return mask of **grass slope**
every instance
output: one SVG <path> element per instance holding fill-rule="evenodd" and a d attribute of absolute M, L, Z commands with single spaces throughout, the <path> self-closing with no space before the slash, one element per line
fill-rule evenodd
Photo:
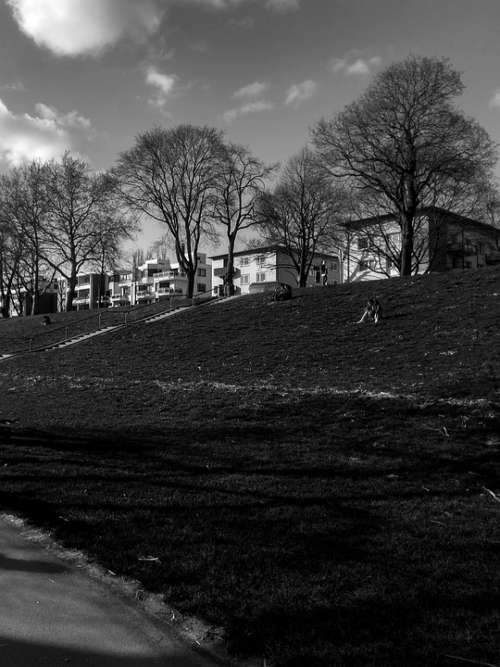
<path fill-rule="evenodd" d="M 93 332 L 105 327 L 127 324 L 132 324 L 144 318 L 169 310 L 170 306 L 168 300 L 154 304 L 98 310 L 85 310 L 50 314 L 51 325 L 44 326 L 43 315 L 28 317 L 16 317 L 0 321 L 0 354 L 25 352 L 53 344 L 65 339 Z M 175 308 L 187 305 L 188 299 L 176 299 L 174 304 Z"/>
<path fill-rule="evenodd" d="M 19 419 L 13 438 L 0 447 L 0 504 L 19 509 L 49 527 L 69 545 L 83 548 L 109 568 L 136 577 L 183 612 L 198 615 L 225 628 L 228 644 L 236 655 L 261 655 L 274 665 L 460 665 L 453 656 L 484 662 L 497 662 L 500 637 L 499 504 L 490 492 L 500 493 L 499 329 L 500 271 L 492 270 L 318 289 L 299 293 L 291 301 L 272 305 L 262 294 L 201 307 L 144 327 L 130 327 L 72 348 L 11 360 L 0 365 L 2 416 Z M 354 324 L 373 290 L 384 305 L 385 317 L 380 326 Z M 140 560 L 148 554 L 160 561 Z"/>

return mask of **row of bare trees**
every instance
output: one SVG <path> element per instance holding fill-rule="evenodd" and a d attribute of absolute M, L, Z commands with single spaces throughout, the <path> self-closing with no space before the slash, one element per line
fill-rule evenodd
<path fill-rule="evenodd" d="M 40 162 L 34 161 L 0 175 L 0 294 L 2 301 L 2 316 L 8 316 L 11 307 L 20 301 L 19 297 L 22 292 L 31 294 L 31 314 L 36 313 L 40 297 L 56 275 L 65 279 L 67 286 L 65 309 L 72 310 L 78 273 L 86 266 L 92 265 L 102 271 L 112 264 L 119 251 L 120 242 L 135 230 L 134 220 L 124 212 L 115 178 L 106 173 L 94 174 L 86 162 L 67 153 L 60 161 Z"/>
<path fill-rule="evenodd" d="M 298 286 L 305 285 L 314 253 L 345 245 L 351 219 L 392 217 L 399 226 L 402 242 L 398 247 L 385 238 L 384 225 L 372 226 L 373 246 L 380 240 L 378 251 L 405 276 L 417 270 L 423 249 L 418 212 L 427 207 L 439 207 L 490 222 L 495 221 L 500 205 L 492 171 L 497 158 L 496 147 L 484 129 L 454 106 L 454 100 L 464 89 L 460 74 L 445 59 L 413 57 L 392 65 L 378 75 L 363 95 L 333 118 L 321 120 L 313 127 L 311 145 L 289 160 L 279 173 L 277 165 L 266 165 L 243 146 L 227 142 L 221 132 L 213 128 L 182 125 L 168 129 L 156 128 L 138 135 L 132 148 L 121 153 L 110 172 L 93 175 L 85 162 L 66 153 L 61 162 L 35 163 L 15 169 L 0 177 L 0 294 L 5 311 L 11 301 L 13 285 L 32 288 L 35 309 L 41 276 L 59 273 L 68 283 L 67 308 L 72 307 L 78 271 L 91 263 L 102 271 L 116 260 L 120 242 L 134 231 L 135 221 L 145 216 L 163 224 L 178 261 L 188 280 L 188 296 L 193 296 L 201 239 L 224 236 L 228 257 L 225 277 L 229 293 L 234 291 L 234 250 L 241 233 L 253 228 L 263 241 L 284 246 L 297 273 Z"/>
<path fill-rule="evenodd" d="M 283 245 L 297 271 L 298 285 L 305 285 L 314 252 L 332 244 L 342 215 L 346 209 L 346 193 L 343 187 L 335 184 L 310 149 L 305 149 L 287 163 L 271 190 L 270 184 L 277 174 L 277 165 L 266 165 L 243 146 L 225 142 L 221 133 L 212 128 L 184 125 L 168 130 L 159 128 L 138 136 L 134 148 L 121 154 L 113 172 L 119 183 L 123 200 L 131 210 L 165 224 L 170 234 L 178 261 L 188 278 L 188 295 L 192 296 L 197 268 L 198 249 L 201 238 L 224 236 L 228 256 L 225 277 L 229 295 L 234 293 L 234 251 L 240 234 L 252 228 L 268 243 Z"/>
<path fill-rule="evenodd" d="M 311 145 L 287 162 L 277 177 L 277 166 L 266 166 L 242 147 L 224 143 L 222 135 L 214 129 L 183 126 L 169 130 L 157 129 L 139 136 L 133 149 L 121 154 L 115 171 L 128 206 L 166 224 L 175 242 L 176 255 L 193 285 L 198 245 L 202 234 L 213 235 L 217 228 L 225 230 L 228 258 L 226 276 L 230 292 L 233 288 L 235 242 L 239 233 L 253 226 L 263 241 L 284 246 L 297 273 L 297 285 L 305 285 L 315 252 L 349 245 L 349 221 L 366 218 L 382 221 L 369 227 L 370 246 L 403 276 L 417 272 L 424 257 L 430 255 L 429 240 L 423 233 L 420 212 L 428 208 L 446 210 L 494 223 L 500 210 L 500 199 L 492 172 L 497 160 L 497 148 L 485 130 L 456 107 L 453 101 L 465 89 L 460 75 L 446 59 L 411 56 L 381 72 L 358 100 L 330 119 L 321 120 L 313 127 Z M 393 243 L 383 222 L 390 216 L 399 227 L 401 243 Z"/>

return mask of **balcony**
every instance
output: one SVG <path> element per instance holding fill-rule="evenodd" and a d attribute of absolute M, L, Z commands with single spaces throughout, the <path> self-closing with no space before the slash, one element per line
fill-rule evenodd
<path fill-rule="evenodd" d="M 153 293 L 147 292 L 140 292 L 136 294 L 136 302 L 140 303 L 143 302 L 150 301 L 154 300 L 155 296 Z"/>

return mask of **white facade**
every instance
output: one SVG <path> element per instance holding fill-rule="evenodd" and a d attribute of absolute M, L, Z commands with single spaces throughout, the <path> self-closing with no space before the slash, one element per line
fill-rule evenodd
<path fill-rule="evenodd" d="M 500 230 L 489 225 L 436 207 L 428 207 L 417 214 L 414 231 L 414 259 L 413 273 L 424 273 L 430 271 L 445 271 L 455 269 L 473 269 L 500 262 Z M 352 222 L 348 227 L 348 242 L 343 253 L 344 281 L 370 280 L 399 276 L 399 271 L 392 258 L 398 257 L 401 250 L 401 231 L 393 215 L 385 215 L 378 218 L 369 218 Z"/>
<path fill-rule="evenodd" d="M 168 259 L 148 259 L 135 270 L 129 269 L 118 270 L 109 277 L 108 289 L 111 305 L 118 306 L 153 303 L 169 298 L 187 296 L 188 290 L 188 277 L 177 262 L 172 262 Z M 194 285 L 194 296 L 211 292 L 211 279 L 212 275 L 211 266 L 207 262 L 207 255 L 199 252 L 197 273 Z"/>
<path fill-rule="evenodd" d="M 293 287 L 297 285 L 297 272 L 290 257 L 278 246 L 271 246 L 236 252 L 234 256 L 234 283 L 236 294 L 247 294 L 253 291 L 272 289 L 279 283 L 284 283 Z M 324 283 L 321 267 L 323 263 L 327 270 L 327 284 L 335 284 L 341 282 L 340 262 L 338 256 L 321 253 L 315 253 L 307 281 L 307 287 L 319 286 Z M 223 294 L 224 288 L 224 277 L 227 265 L 227 254 L 212 257 L 212 291 L 218 295 Z"/>

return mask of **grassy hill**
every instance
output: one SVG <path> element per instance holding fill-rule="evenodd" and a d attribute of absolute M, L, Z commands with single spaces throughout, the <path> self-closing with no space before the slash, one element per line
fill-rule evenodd
<path fill-rule="evenodd" d="M 171 309 L 168 300 L 158 303 L 127 307 L 113 308 L 101 310 L 87 310 L 49 314 L 50 326 L 44 326 L 44 315 L 29 317 L 15 317 L 10 319 L 0 320 L 0 354 L 25 352 L 42 348 L 72 337 L 76 337 L 93 332 L 106 327 L 135 323 L 143 319 Z M 172 309 L 188 305 L 188 299 L 177 299 L 172 303 Z"/>
<path fill-rule="evenodd" d="M 500 466 L 500 270 L 496 269 L 299 291 L 290 302 L 271 303 L 268 296 L 257 295 L 199 307 L 151 325 L 135 325 L 57 352 L 26 355 L 0 363 L 1 415 L 17 420 L 12 439 L 0 447 L 0 501 L 53 528 L 60 539 L 87 552 L 111 570 L 138 578 L 149 590 L 161 592 L 173 607 L 223 627 L 229 648 L 236 655 L 257 655 L 276 665 L 453 665 L 465 660 L 497 662 L 500 642 L 499 568 Z M 381 324 L 355 324 L 368 297 L 375 293 L 385 307 Z"/>

